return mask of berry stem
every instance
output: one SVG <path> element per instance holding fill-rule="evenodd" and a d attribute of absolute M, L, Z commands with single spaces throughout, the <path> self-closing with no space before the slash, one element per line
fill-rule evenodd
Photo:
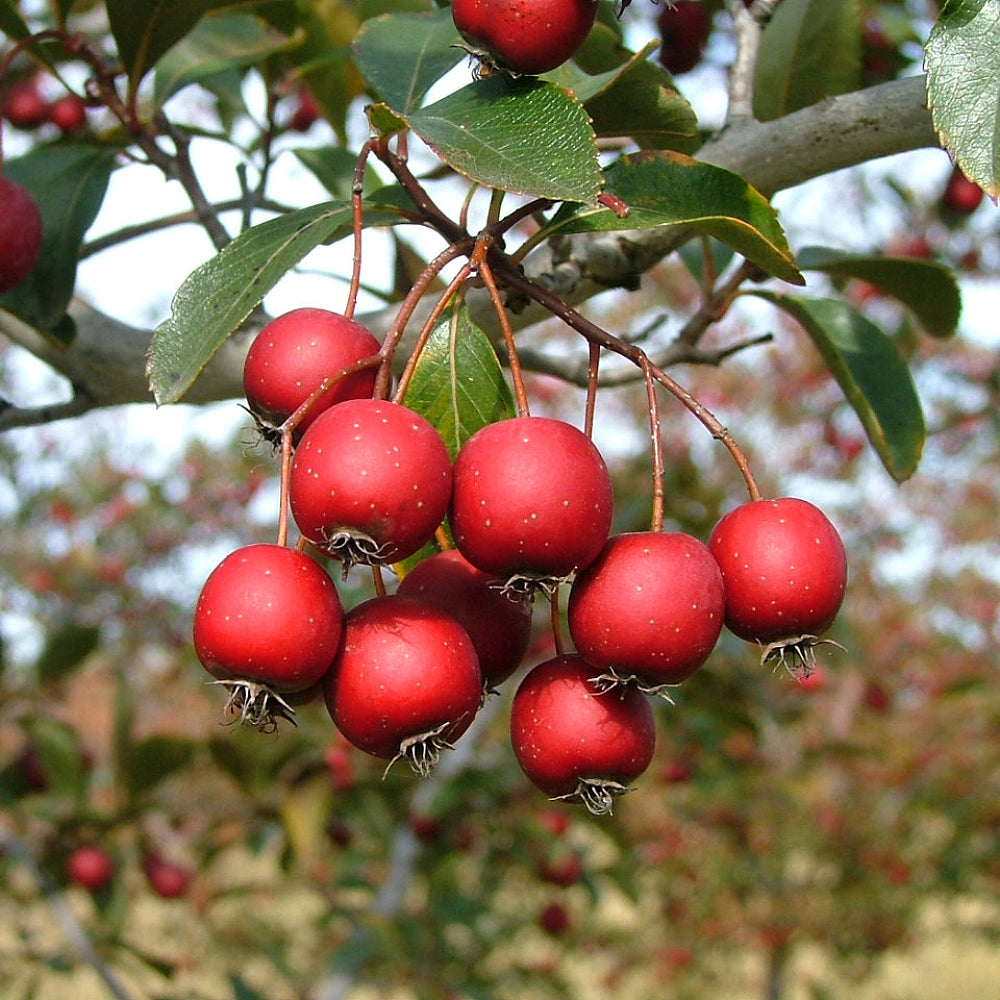
<path fill-rule="evenodd" d="M 523 417 L 531 415 L 521 367 L 514 339 L 514 334 L 496 283 L 491 267 L 486 258 L 487 254 L 493 243 L 492 234 L 484 233 L 477 242 L 477 252 L 473 254 L 473 260 L 476 264 L 479 275 L 487 289 L 499 320 L 507 353 L 515 395 L 518 416 Z M 481 256 L 481 260 L 476 261 L 477 253 Z"/>
<path fill-rule="evenodd" d="M 664 470 L 661 432 L 660 427 L 659 406 L 651 364 L 646 357 L 642 365 L 649 411 L 652 466 L 652 496 L 651 531 L 658 532 L 663 530 L 664 498 Z M 595 345 L 591 345 L 592 351 Z"/>
<path fill-rule="evenodd" d="M 288 529 L 289 495 L 289 488 L 293 446 L 293 429 L 284 427 L 281 430 L 280 447 L 281 457 L 280 461 L 279 504 L 278 524 L 276 544 L 283 546 L 287 545 Z"/>
<path fill-rule="evenodd" d="M 588 370 L 584 423 L 584 431 L 588 437 L 592 438 L 595 417 L 600 361 L 600 348 L 596 343 L 589 343 Z"/>
<path fill-rule="evenodd" d="M 560 589 L 557 585 L 552 590 L 549 596 L 550 612 L 550 620 L 554 646 L 556 655 L 563 655 L 565 651 L 565 643 L 562 628 L 562 622 L 560 610 Z"/>
<path fill-rule="evenodd" d="M 402 303 L 394 323 L 384 339 L 382 349 L 382 362 L 376 383 L 374 394 L 376 398 L 387 398 L 391 374 L 391 363 L 406 326 L 413 313 L 430 284 L 444 267 L 459 256 L 470 254 L 474 248 L 474 241 L 470 236 L 447 247 L 432 260 L 414 282 Z"/>
<path fill-rule="evenodd" d="M 653 363 L 642 349 L 611 334 L 588 319 L 567 303 L 513 267 L 504 267 L 503 276 L 506 283 L 522 292 L 559 318 L 589 341 L 622 356 L 644 370 L 648 370 L 652 377 L 682 404 L 730 452 L 742 475 L 752 500 L 761 499 L 761 493 L 750 468 L 748 459 L 725 426 L 687 390 Z"/>
<path fill-rule="evenodd" d="M 362 147 L 356 163 L 351 192 L 353 244 L 352 274 L 344 314 L 347 318 L 352 319 L 356 309 L 361 280 L 363 217 L 363 190 L 365 169 L 375 141 L 370 138 Z"/>
<path fill-rule="evenodd" d="M 404 398 L 414 371 L 424 348 L 432 333 L 435 325 L 449 304 L 456 296 L 463 283 L 473 271 L 472 263 L 466 262 L 439 297 L 425 323 L 401 375 L 393 401 L 400 402 Z"/>

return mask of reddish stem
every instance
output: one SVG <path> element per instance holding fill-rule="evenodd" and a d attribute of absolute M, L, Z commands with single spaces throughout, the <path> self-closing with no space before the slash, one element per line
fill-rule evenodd
<path fill-rule="evenodd" d="M 478 264 L 478 273 L 487 289 L 499 320 L 507 353 L 517 405 L 518 417 L 530 416 L 530 410 L 521 367 L 515 344 L 513 331 L 491 268 L 485 257 L 485 252 L 493 242 L 481 237 L 476 249 L 483 248 L 483 258 Z"/>
<path fill-rule="evenodd" d="M 752 500 L 760 500 L 761 494 L 746 457 L 725 426 L 687 390 L 655 365 L 642 349 L 611 334 L 595 324 L 557 296 L 525 276 L 517 268 L 505 267 L 503 277 L 507 284 L 526 294 L 583 336 L 591 343 L 596 344 L 624 357 L 644 370 L 648 370 L 654 379 L 670 392 L 730 452 L 742 475 Z"/>
<path fill-rule="evenodd" d="M 352 209 L 353 253 L 352 273 L 344 315 L 348 318 L 353 318 L 356 308 L 361 279 L 363 216 L 363 194 L 364 174 L 368 158 L 373 148 L 374 140 L 369 140 L 362 147 L 356 163 L 351 196 Z"/>

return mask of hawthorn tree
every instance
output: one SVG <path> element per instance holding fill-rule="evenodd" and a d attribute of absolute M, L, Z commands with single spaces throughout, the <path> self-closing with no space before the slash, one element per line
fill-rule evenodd
<path fill-rule="evenodd" d="M 0 331 L 66 379 L 70 398 L 39 405 L 17 394 L 0 409 L 0 429 L 40 435 L 48 424 L 127 403 L 207 403 L 244 397 L 244 361 L 272 298 L 296 273 L 329 268 L 325 304 L 362 322 L 377 340 L 375 393 L 404 403 L 434 425 L 453 457 L 476 432 L 503 419 L 548 413 L 566 418 L 605 445 L 616 481 L 616 531 L 679 529 L 703 538 L 741 494 L 781 496 L 795 476 L 836 478 L 861 497 L 858 448 L 871 448 L 865 475 L 902 483 L 916 474 L 932 426 L 950 439 L 989 410 L 943 394 L 927 416 L 927 344 L 956 333 L 961 308 L 956 272 L 988 273 L 997 248 L 972 226 L 983 194 L 998 194 L 995 108 L 1000 10 L 989 0 L 926 4 L 743 0 L 699 4 L 706 36 L 689 43 L 716 68 L 690 77 L 666 56 L 674 5 L 598 3 L 593 28 L 571 59 L 535 77 L 469 52 L 447 4 L 420 0 L 160 4 L 136 2 L 21 4 L 3 0 L 4 176 L 32 196 L 44 223 L 36 265 L 0 297 Z M 852 574 L 856 611 L 832 633 L 851 663 L 791 659 L 801 685 L 765 669 L 731 636 L 656 715 L 663 733 L 653 765 L 664 794 L 627 796 L 611 821 L 545 807 L 501 749 L 505 699 L 491 700 L 423 783 L 359 755 L 308 705 L 292 731 L 218 733 L 188 645 L 193 595 L 180 568 L 200 544 L 287 541 L 286 487 L 299 424 L 257 418 L 257 427 L 279 442 L 281 460 L 189 450 L 181 490 L 85 460 L 76 490 L 33 485 L 23 455 L 7 455 L 22 538 L 10 562 L 20 568 L 62 534 L 63 554 L 15 582 L 31 615 L 65 622 L 11 687 L 4 797 L 17 808 L 4 862 L 42 880 L 17 891 L 59 915 L 81 954 L 114 994 L 346 996 L 360 982 L 423 996 L 575 995 L 574 959 L 615 989 L 665 978 L 697 991 L 711 972 L 701 953 L 766 955 L 764 989 L 777 998 L 799 940 L 865 959 L 905 940 L 927 892 L 988 890 L 998 875 L 984 847 L 997 816 L 954 783 L 996 773 L 991 753 L 939 751 L 931 735 L 943 714 L 981 745 L 997 704 L 975 698 L 989 678 L 967 629 L 991 630 L 997 594 L 963 598 L 945 670 L 934 623 L 907 623 L 905 593 L 868 592 L 867 574 Z M 882 246 L 794 246 L 771 198 L 815 178 L 897 153 L 944 146 L 957 170 L 939 205 L 919 204 L 897 186 L 905 242 Z M 126 323 L 75 297 L 79 262 L 184 225 L 201 230 L 205 248 L 152 330 Z M 146 167 L 183 192 L 191 207 L 92 234 L 119 177 Z M 80 705 L 75 676 L 107 648 L 105 736 L 97 739 L 58 706 Z M 848 550 L 889 545 L 902 529 L 870 500 L 837 507 Z M 548 592 L 552 624 L 538 622 L 529 665 L 564 648 L 558 586 Z M 955 376 L 989 399 L 996 365 L 957 346 Z M 62 903 L 65 878 L 94 897 L 94 941 Z M 685 95 L 686 83 L 715 87 L 724 111 L 701 122 Z M 278 178 L 290 158 L 327 194 L 314 204 Z M 340 583 L 349 609 L 386 586 L 354 569 Z M 191 916 L 199 911 L 178 953 L 159 949 L 157 926 Z M 245 913 L 250 892 L 296 912 L 278 925 Z M 186 907 L 158 906 L 144 935 L 129 919 L 143 894 Z M 273 523 L 247 525 L 242 506 L 271 495 Z M 192 957 L 208 933 L 219 960 L 202 966 Z M 844 926 L 830 900 L 850 900 L 857 917 Z M 103 845 L 119 863 L 110 876 L 105 859 L 76 851 Z M 924 580 L 927 598 L 950 579 L 939 567 Z M 27 996 L 41 974 L 31 961 L 18 982 Z M 877 674 L 905 654 L 906 670 L 884 683 Z M 902 734 L 888 760 L 877 749 L 894 728 Z M 210 152 L 222 148 L 235 166 L 219 172 Z M 977 503 L 971 480 L 955 506 Z M 636 944 L 636 913 L 650 924 Z"/>

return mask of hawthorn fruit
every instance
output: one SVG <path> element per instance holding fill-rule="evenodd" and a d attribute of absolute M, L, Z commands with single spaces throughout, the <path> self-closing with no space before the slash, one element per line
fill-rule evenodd
<path fill-rule="evenodd" d="M 95 845 L 81 845 L 72 851 L 66 861 L 65 871 L 68 879 L 91 892 L 97 892 L 107 887 L 115 876 L 115 862 L 107 850 Z"/>
<path fill-rule="evenodd" d="M 281 695 L 308 691 L 326 674 L 336 653 L 343 629 L 343 610 L 336 587 L 324 569 L 304 552 L 281 545 L 253 544 L 232 552 L 211 572 L 199 596 L 194 615 L 193 636 L 196 655 L 209 674 L 228 687 L 231 692 L 227 707 L 237 711 L 242 720 L 266 729 L 273 728 L 276 716 L 290 718 L 293 710 Z"/>
<path fill-rule="evenodd" d="M 472 54 L 479 58 L 488 70 L 498 69 L 516 76 L 541 74 L 553 70 L 571 58 L 581 46 L 594 25 L 600 0 L 452 0 L 452 14 L 455 26 L 467 43 Z"/>
<path fill-rule="evenodd" d="M 542 417 L 518 417 L 492 423 L 473 434 L 457 453 L 449 519 L 456 545 L 471 564 L 517 588 L 547 587 L 594 561 L 608 537 L 613 509 L 613 490 L 610 475 L 598 449 L 583 432 L 563 421 Z"/>
<path fill-rule="evenodd" d="M 413 554 L 432 538 L 447 510 L 452 490 L 452 467 L 448 450 L 439 433 L 424 417 L 399 404 L 377 399 L 349 399 L 323 412 L 305 431 L 293 457 L 289 481 L 290 510 L 301 533 L 317 548 L 350 566 L 400 561 Z"/>
<path fill-rule="evenodd" d="M 571 587 L 567 614 L 570 632 L 578 652 L 591 664 L 612 678 L 636 680 L 644 690 L 680 683 L 701 667 L 714 648 L 723 625 L 725 602 L 722 575 L 712 554 L 699 540 L 680 532 L 634 532 L 611 537 L 596 560 L 576 577 Z"/>
<path fill-rule="evenodd" d="M 657 17 L 657 25 L 661 38 L 658 60 L 673 76 L 691 71 L 700 63 L 712 26 L 711 11 L 699 0 L 677 0 L 666 5 Z"/>
<path fill-rule="evenodd" d="M 324 383 L 360 360 L 378 354 L 381 345 L 366 327 L 338 313 L 323 309 L 306 307 L 292 310 L 270 321 L 253 340 L 244 362 L 243 385 L 249 408 L 265 427 L 279 427 Z M 347 399 L 371 397 L 375 385 L 377 366 L 352 373 L 340 379 L 313 403 L 295 429 L 299 435 L 326 409 Z"/>
<path fill-rule="evenodd" d="M 407 759 L 415 772 L 423 776 L 432 770 L 442 752 L 470 726 L 481 704 L 483 681 L 472 640 L 454 618 L 436 607 L 411 597 L 388 595 L 371 598 L 352 609 L 346 617 L 343 640 L 325 684 L 326 707 L 338 730 L 352 745 L 373 756 L 390 760 Z"/>
<path fill-rule="evenodd" d="M 847 579 L 847 562 L 844 546 L 836 529 L 820 509 L 803 499 L 790 497 L 746 503 L 725 515 L 712 530 L 708 547 L 720 567 L 726 595 L 725 622 L 728 629 L 742 639 L 766 645 L 765 659 L 775 658 L 796 673 L 810 674 L 812 667 L 811 649 L 836 618 L 844 597 Z"/>
<path fill-rule="evenodd" d="M 22 283 L 33 269 L 37 261 L 41 247 L 43 230 L 42 218 L 37 204 L 32 196 L 24 187 L 8 178 L 0 176 L 0 295 Z"/>
<path fill-rule="evenodd" d="M 400 582 L 397 593 L 432 603 L 451 614 L 466 630 L 475 647 L 486 688 L 491 690 L 508 678 L 520 664 L 526 654 L 531 636 L 531 604 L 518 595 L 501 591 L 501 581 L 471 565 L 458 550 L 449 550 L 427 558 L 414 567 Z"/>
<path fill-rule="evenodd" d="M 619 685 L 611 689 L 603 689 L 593 681 L 594 667 L 578 655 L 564 653 L 534 667 L 523 679 L 513 698 L 510 715 L 511 742 L 518 764 L 532 783 L 550 797 L 582 802 L 595 815 L 610 813 L 615 797 L 627 791 L 629 783 L 643 773 L 650 763 L 655 747 L 655 722 L 648 698 L 634 686 Z"/>

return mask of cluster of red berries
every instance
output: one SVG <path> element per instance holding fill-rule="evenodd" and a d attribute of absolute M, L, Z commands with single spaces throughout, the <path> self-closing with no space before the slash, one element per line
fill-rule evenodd
<path fill-rule="evenodd" d="M 7 86 L 0 97 L 0 116 L 15 128 L 27 131 L 33 131 L 49 123 L 55 125 L 63 134 L 72 135 L 82 130 L 87 125 L 86 102 L 75 94 L 67 93 L 51 101 L 46 99 L 39 89 L 36 81 L 32 78 L 19 80 Z"/>
<path fill-rule="evenodd" d="M 114 857 L 102 847 L 94 844 L 83 844 L 74 848 L 67 857 L 65 863 L 65 875 L 69 881 L 93 893 L 100 893 L 108 889 L 114 881 L 117 871 L 117 863 Z M 166 859 L 154 851 L 149 851 L 142 857 L 142 868 L 150 887 L 155 894 L 165 899 L 179 898 L 187 893 L 193 878 L 192 872 L 187 868 Z"/>
<path fill-rule="evenodd" d="M 602 814 L 651 761 L 656 735 L 649 693 L 664 693 L 699 670 L 715 646 L 724 624 L 796 673 L 809 673 L 813 647 L 839 611 L 846 582 L 846 557 L 837 531 L 816 507 L 795 498 L 747 503 L 720 520 L 707 545 L 682 532 L 651 531 L 612 535 L 613 484 L 601 454 L 586 434 L 561 420 L 523 415 L 488 424 L 469 437 L 452 460 L 440 434 L 424 417 L 401 403 L 374 397 L 380 345 L 370 332 L 349 318 L 320 309 L 298 309 L 269 323 L 251 344 L 243 374 L 248 405 L 263 429 L 291 443 L 281 492 L 302 537 L 301 545 L 254 544 L 229 554 L 202 588 L 194 616 L 194 645 L 201 663 L 228 691 L 227 708 L 240 719 L 266 729 L 291 716 L 295 705 L 321 695 L 341 735 L 366 753 L 388 760 L 406 758 L 418 773 L 427 774 L 442 752 L 468 729 L 486 696 L 516 672 L 529 648 L 532 598 L 570 584 L 566 621 L 576 652 L 562 652 L 528 671 L 513 696 L 510 727 L 514 755 L 531 781 L 550 796 L 581 801 Z M 377 594 L 345 613 L 334 580 L 314 554 L 351 565 L 395 566 L 403 576 L 394 593 L 387 593 L 376 569 Z M 412 556 L 418 562 L 405 573 L 399 564 Z"/>

